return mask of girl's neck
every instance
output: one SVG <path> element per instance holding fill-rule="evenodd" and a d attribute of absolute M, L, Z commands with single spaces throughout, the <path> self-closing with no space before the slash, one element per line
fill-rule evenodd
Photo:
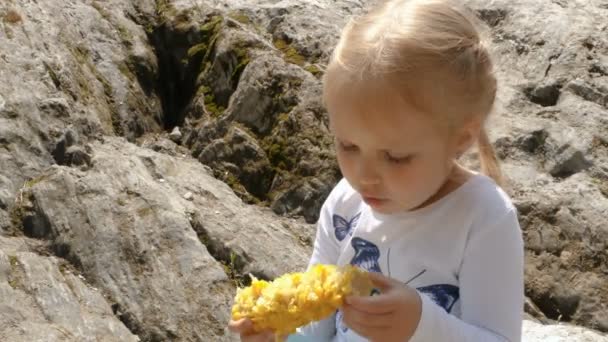
<path fill-rule="evenodd" d="M 419 206 L 414 209 L 414 210 L 423 208 L 439 200 L 447 195 L 457 189 L 473 176 L 476 174 L 455 162 L 454 163 L 449 174 L 444 182 L 437 192 Z"/>

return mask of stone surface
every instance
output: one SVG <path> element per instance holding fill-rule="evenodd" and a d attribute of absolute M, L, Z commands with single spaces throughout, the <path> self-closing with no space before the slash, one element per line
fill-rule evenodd
<path fill-rule="evenodd" d="M 305 266 L 321 203 L 340 176 L 333 154 L 319 79 L 341 28 L 349 17 L 360 12 L 370 1 L 222 0 L 52 1 L 9 0 L 0 3 L 0 189 L 0 292 L 0 340 L 30 341 L 41 340 L 143 340 L 211 341 L 236 340 L 224 330 L 235 285 L 246 281 L 248 272 L 267 278 Z M 527 311 L 531 318 L 548 324 L 556 320 L 608 332 L 608 313 L 608 101 L 608 3 L 604 0 L 545 0 L 539 1 L 465 0 L 481 20 L 495 58 L 500 85 L 497 106 L 489 128 L 520 215 L 526 246 L 526 277 Z M 531 341 L 576 334 L 598 337 L 571 326 L 541 326 L 525 323 L 526 338 Z M 472 167 L 478 165 L 474 152 L 462 159 Z M 177 126 L 181 135 L 169 133 Z"/>
<path fill-rule="evenodd" d="M 522 342 L 604 342 L 608 341 L 608 337 L 598 332 L 579 327 L 568 325 L 543 325 L 530 321 L 524 321 L 523 330 L 523 337 Z"/>
<path fill-rule="evenodd" d="M 141 341 L 138 337 L 132 334 L 113 313 L 112 308 L 99 289 L 93 287 L 64 260 L 31 252 L 40 243 L 26 238 L 7 238 L 0 236 L 0 340 L 5 341 L 95 341 L 103 340 L 112 341 Z"/>

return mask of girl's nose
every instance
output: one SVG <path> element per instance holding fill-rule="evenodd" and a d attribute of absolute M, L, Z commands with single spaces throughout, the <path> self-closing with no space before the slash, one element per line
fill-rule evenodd
<path fill-rule="evenodd" d="M 369 163 L 362 163 L 359 167 L 359 183 L 364 186 L 376 185 L 380 183 L 380 177 L 375 168 Z"/>

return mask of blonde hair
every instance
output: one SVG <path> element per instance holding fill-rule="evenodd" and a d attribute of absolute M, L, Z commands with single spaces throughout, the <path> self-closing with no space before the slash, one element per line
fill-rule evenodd
<path fill-rule="evenodd" d="M 484 46 L 475 25 L 474 17 L 452 1 L 446 0 L 387 0 L 357 19 L 352 20 L 345 28 L 324 75 L 324 97 L 326 102 L 329 97 L 343 87 L 362 82 L 375 82 L 394 88 L 408 103 L 429 114 L 452 130 L 474 120 L 479 120 L 481 128 L 478 140 L 479 156 L 482 172 L 491 177 L 501 185 L 503 180 L 495 153 L 483 125 L 492 110 L 496 93 L 496 82 L 488 50 Z"/>

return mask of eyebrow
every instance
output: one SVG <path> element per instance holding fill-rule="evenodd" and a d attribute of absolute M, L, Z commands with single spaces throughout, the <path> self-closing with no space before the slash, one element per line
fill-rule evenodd
<path fill-rule="evenodd" d="M 413 155 L 415 155 L 415 153 L 411 151 L 399 151 L 388 149 L 380 149 L 379 151 L 384 153 L 395 154 L 400 156 L 401 157 L 405 157 Z M 336 140 L 341 143 L 351 144 L 357 146 L 357 144 L 356 144 L 351 141 L 339 138 L 335 134 L 333 135 Z"/>

